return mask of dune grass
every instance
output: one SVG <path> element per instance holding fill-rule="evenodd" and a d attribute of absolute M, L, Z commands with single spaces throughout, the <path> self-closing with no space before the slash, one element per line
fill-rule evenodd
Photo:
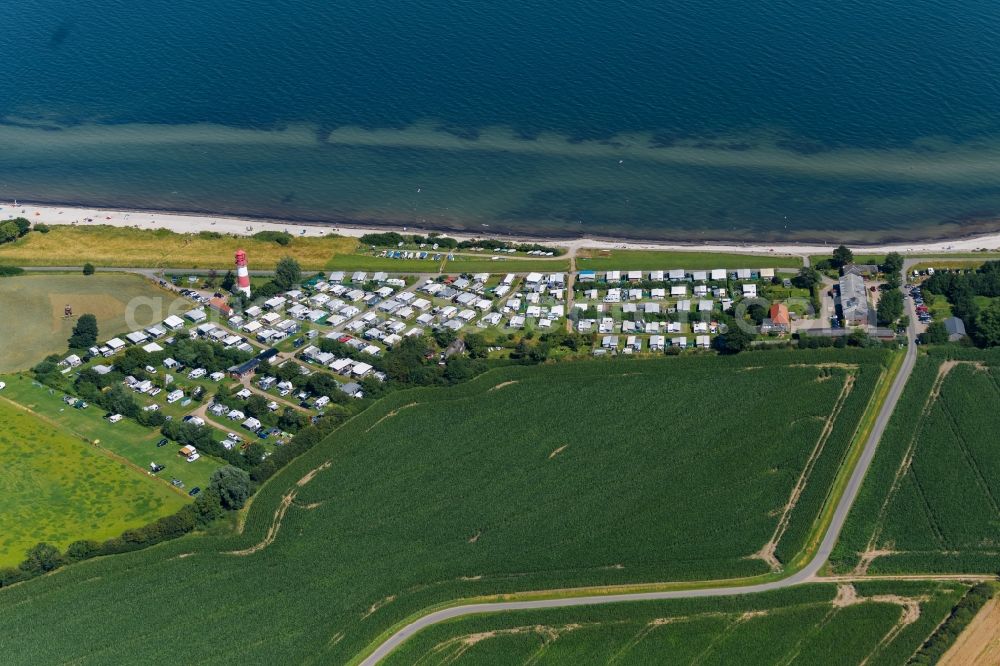
<path fill-rule="evenodd" d="M 235 249 L 244 248 L 252 269 L 272 269 L 283 256 L 295 257 L 305 270 L 322 270 L 334 255 L 353 253 L 358 244 L 356 239 L 331 235 L 320 237 L 294 237 L 286 247 L 274 242 L 245 237 L 226 236 L 213 238 L 200 234 L 179 234 L 165 229 L 146 230 L 100 225 L 83 227 L 79 226 L 61 225 L 52 227 L 48 233 L 31 233 L 18 241 L 0 246 L 0 263 L 21 266 L 80 266 L 86 261 L 98 266 L 154 268 L 167 267 L 226 270 L 233 266 Z"/>

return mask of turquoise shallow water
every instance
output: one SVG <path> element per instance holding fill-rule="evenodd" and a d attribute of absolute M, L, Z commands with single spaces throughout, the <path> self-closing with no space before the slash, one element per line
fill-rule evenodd
<path fill-rule="evenodd" d="M 991 229 L 1000 215 L 1000 50 L 1000 6 L 983 0 L 831 3 L 709 1 L 696 3 L 509 0 L 503 3 L 432 0 L 397 2 L 118 0 L 72 3 L 55 0 L 16 0 L 0 5 L 0 198 L 265 215 L 336 222 L 351 220 L 480 230 L 694 239 L 761 238 L 861 240 L 953 235 Z"/>

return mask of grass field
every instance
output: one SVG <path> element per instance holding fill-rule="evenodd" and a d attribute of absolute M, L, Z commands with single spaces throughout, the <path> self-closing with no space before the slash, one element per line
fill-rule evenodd
<path fill-rule="evenodd" d="M 27 266 L 79 266 L 88 261 L 99 266 L 155 268 L 166 267 L 226 270 L 232 267 L 236 248 L 246 249 L 251 269 L 271 269 L 283 256 L 293 256 L 307 270 L 322 270 L 335 254 L 355 252 L 357 239 L 335 236 L 293 238 L 288 246 L 247 237 L 212 239 L 193 234 L 180 234 L 165 230 L 141 230 L 100 225 L 86 226 L 57 225 L 48 234 L 30 233 L 21 240 L 0 246 L 0 264 Z"/>
<path fill-rule="evenodd" d="M 864 376 L 879 374 L 882 353 L 822 351 L 726 358 L 625 360 L 497 370 L 454 389 L 424 389 L 397 393 L 357 417 L 273 478 L 255 497 L 241 537 L 189 537 L 141 552 L 97 560 L 0 592 L 0 633 L 11 661 L 102 663 L 123 659 L 157 661 L 229 661 L 345 663 L 384 630 L 422 608 L 457 598 L 568 586 L 624 584 L 762 574 L 771 568 L 753 555 L 768 541 L 802 542 L 826 495 L 821 482 L 842 460 L 838 433 L 857 424 L 845 415 L 866 402 Z M 806 468 L 808 483 L 785 520 L 785 511 Z M 207 621 L 193 633 L 187 613 L 194 607 Z M 58 638 L 41 641 L 41 631 L 59 618 Z M 266 632 L 255 622 L 232 622 L 248 614 L 267 619 Z"/>
<path fill-rule="evenodd" d="M 66 352 L 68 339 L 76 320 L 63 318 L 64 305 L 71 304 L 76 315 L 91 313 L 97 316 L 101 341 L 129 331 L 126 320 L 127 306 L 132 299 L 155 299 L 155 303 L 162 304 L 161 316 L 154 320 L 159 321 L 168 314 L 167 309 L 176 297 L 142 277 L 125 274 L 100 273 L 89 276 L 78 274 L 30 274 L 0 279 L 0 372 L 8 372 L 32 366 L 49 354 Z M 147 325 L 153 323 L 154 313 L 149 306 L 135 309 L 136 324 Z"/>
<path fill-rule="evenodd" d="M 1000 355 L 967 350 L 960 361 L 947 360 L 937 355 L 920 359 L 881 443 L 833 558 L 838 571 L 904 572 L 996 572 L 1000 554 L 1000 457 L 996 434 L 1000 429 L 1000 414 L 994 407 L 1000 399 Z"/>
<path fill-rule="evenodd" d="M 183 499 L 185 494 L 173 490 L 169 483 L 172 478 L 179 478 L 188 489 L 198 486 L 205 488 L 213 471 L 220 466 L 219 462 L 205 455 L 193 463 L 187 463 L 177 455 L 177 446 L 170 444 L 163 447 L 155 446 L 162 437 L 158 430 L 144 427 L 128 419 L 113 425 L 103 418 L 104 412 L 98 407 L 92 405 L 86 409 L 75 409 L 62 402 L 63 394 L 38 384 L 24 375 L 0 375 L 0 381 L 7 382 L 2 396 L 18 403 L 81 440 L 97 441 L 100 448 L 143 475 L 152 461 L 167 466 L 157 477 L 159 485 Z"/>
<path fill-rule="evenodd" d="M 24 552 L 40 541 L 52 543 L 62 549 L 77 539 L 104 540 L 178 510 L 186 501 L 166 486 L 106 455 L 79 438 L 0 397 L 0 513 L 0 566 L 14 566 L 24 559 Z"/>
<path fill-rule="evenodd" d="M 577 270 L 662 270 L 682 268 L 688 270 L 694 270 L 723 268 L 727 269 L 748 268 L 798 268 L 802 266 L 802 258 L 793 256 L 684 251 L 626 250 L 609 250 L 581 249 L 578 253 L 576 262 Z"/>
<path fill-rule="evenodd" d="M 416 635 L 385 660 L 386 666 L 490 663 L 498 666 L 531 663 L 578 665 L 583 664 L 739 664 L 749 666 L 779 664 L 903 664 L 946 615 L 966 587 L 960 585 L 927 583 L 872 586 L 867 583 L 839 590 L 833 585 L 811 585 L 782 592 L 707 600 L 685 600 L 629 603 L 573 609 L 542 610 L 464 618 L 434 626 Z M 846 603 L 850 592 L 856 596 Z"/>
<path fill-rule="evenodd" d="M 941 253 L 908 253 L 904 255 L 907 259 L 915 258 L 919 260 L 922 256 L 940 258 L 942 259 L 919 264 L 913 267 L 918 270 L 927 266 L 940 267 L 955 267 L 978 266 L 986 261 L 1000 259 L 1000 252 L 943 252 Z M 854 259 L 856 263 L 881 264 L 885 258 L 884 254 L 877 255 L 856 253 Z M 830 259 L 831 254 L 824 255 L 810 255 L 810 264 L 815 265 L 822 260 Z"/>
<path fill-rule="evenodd" d="M 395 259 L 358 253 L 356 254 L 343 254 L 332 257 L 325 265 L 326 270 L 382 270 L 392 272 L 431 273 L 473 273 L 477 272 L 500 273 L 537 271 L 542 272 L 566 272 L 569 267 L 569 259 L 506 259 L 494 261 L 487 257 L 456 256 L 454 260 L 447 260 L 445 252 L 442 259 L 438 261 L 414 259 Z"/>
<path fill-rule="evenodd" d="M 544 273 L 553 272 L 566 272 L 569 268 L 569 262 L 567 258 L 553 259 L 507 258 L 495 261 L 487 257 L 456 256 L 455 259 L 445 261 L 444 269 L 445 273 L 474 273 L 478 272 L 501 273 L 519 272 L 523 273 L 535 271 Z"/>

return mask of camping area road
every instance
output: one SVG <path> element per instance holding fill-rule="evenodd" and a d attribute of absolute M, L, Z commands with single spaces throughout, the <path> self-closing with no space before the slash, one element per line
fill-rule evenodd
<path fill-rule="evenodd" d="M 910 322 L 907 331 L 907 347 L 903 361 L 878 414 L 822 540 L 811 560 L 801 569 L 784 579 L 752 585 L 637 593 L 611 594 L 540 600 L 480 603 L 456 606 L 434 612 L 419 618 L 401 628 L 380 644 L 361 662 L 361 666 L 374 666 L 410 637 L 428 627 L 450 619 L 477 614 L 641 601 L 712 597 L 765 592 L 789 587 L 814 580 L 831 553 L 859 490 L 879 442 L 914 367 L 917 353 L 915 320 L 912 300 L 906 300 Z M 907 268 L 903 268 L 904 285 Z"/>

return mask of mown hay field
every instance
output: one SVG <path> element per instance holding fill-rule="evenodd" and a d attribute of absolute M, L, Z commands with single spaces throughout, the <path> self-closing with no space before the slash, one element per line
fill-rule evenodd
<path fill-rule="evenodd" d="M 103 540 L 177 511 L 185 502 L 184 498 L 141 472 L 103 454 L 98 449 L 0 396 L 0 517 L 0 566 L 14 566 L 23 560 L 26 551 L 40 541 L 52 543 L 62 550 L 70 543 L 79 539 Z"/>
<path fill-rule="evenodd" d="M 995 573 L 1000 556 L 1000 453 L 996 434 L 1000 429 L 1000 412 L 996 409 L 1000 396 L 1000 354 L 967 350 L 954 350 L 955 359 L 937 352 L 920 358 L 883 438 L 832 560 L 839 571 L 868 571 L 873 573 L 966 572 Z"/>
<path fill-rule="evenodd" d="M 0 264 L 24 266 L 80 266 L 85 262 L 112 267 L 213 269 L 224 271 L 234 267 L 234 251 L 239 248 L 246 249 L 251 269 L 272 269 L 283 256 L 295 257 L 305 270 L 322 270 L 335 254 L 351 254 L 357 246 L 357 239 L 331 235 L 320 237 L 294 237 L 285 247 L 273 241 L 244 237 L 213 238 L 200 234 L 180 234 L 165 229 L 147 230 L 102 225 L 88 226 L 56 225 L 46 234 L 34 232 L 17 241 L 0 246 Z"/>
<path fill-rule="evenodd" d="M 92 561 L 0 592 L 0 634 L 12 661 L 103 663 L 117 660 L 302 662 L 345 663 L 391 625 L 430 605 L 473 596 L 542 589 L 747 576 L 771 571 L 766 562 L 752 557 L 773 535 L 795 486 L 853 375 L 880 372 L 885 356 L 879 352 L 821 350 L 745 356 L 603 361 L 496 370 L 454 389 L 422 389 L 397 393 L 358 416 L 268 482 L 253 501 L 242 537 L 189 537 L 146 551 Z M 804 495 L 790 515 L 811 525 L 821 504 Z M 865 403 L 864 382 L 856 380 L 848 398 Z M 58 619 L 58 638 L 41 640 L 42 632 Z M 813 461 L 813 470 L 840 463 L 832 447 L 830 462 Z M 190 609 L 199 609 L 199 631 L 191 632 Z M 832 431 L 857 425 L 836 417 Z M 266 630 L 257 622 L 232 621 L 249 616 L 266 619 Z"/>
<path fill-rule="evenodd" d="M 131 331 L 126 317 L 130 302 L 145 304 L 134 309 L 135 323 L 146 326 L 165 317 L 177 297 L 139 276 L 117 273 L 100 273 L 89 276 L 78 274 L 43 274 L 34 273 L 0 279 L 0 373 L 29 368 L 49 354 L 65 352 L 76 318 L 63 317 L 65 305 L 71 305 L 76 317 L 85 313 L 94 314 L 97 318 L 101 341 Z"/>
<path fill-rule="evenodd" d="M 386 666 L 490 663 L 497 666 L 536 663 L 576 666 L 580 664 L 739 664 L 748 666 L 777 664 L 900 665 L 918 648 L 950 610 L 967 586 L 957 584 L 909 583 L 875 586 L 865 583 L 839 589 L 831 584 L 816 584 L 780 592 L 709 599 L 622 603 L 610 605 L 473 616 L 432 626 L 411 638 L 385 660 Z"/>

